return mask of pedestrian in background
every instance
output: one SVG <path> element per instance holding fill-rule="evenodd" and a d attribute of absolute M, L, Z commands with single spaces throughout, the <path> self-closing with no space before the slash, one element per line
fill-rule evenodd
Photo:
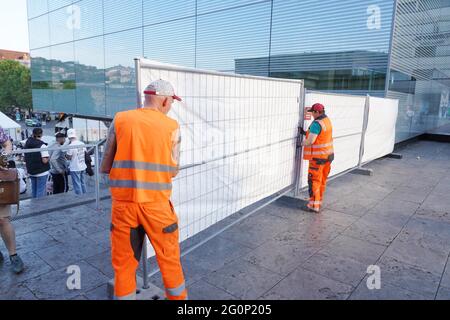
<path fill-rule="evenodd" d="M 16 169 L 18 173 L 20 186 L 20 194 L 25 194 L 27 190 L 26 177 L 25 170 L 21 168 L 17 168 L 15 161 L 11 160 L 8 163 L 8 167 L 11 169 Z"/>
<path fill-rule="evenodd" d="M 86 194 L 85 171 L 87 167 L 85 161 L 85 154 L 86 150 L 84 142 L 78 140 L 77 135 L 75 129 L 69 129 L 67 133 L 68 138 L 70 142 L 69 145 L 72 146 L 80 146 L 80 148 L 68 150 L 66 153 L 66 159 L 70 160 L 69 167 L 70 171 L 70 175 L 72 179 L 73 185 L 74 190 L 77 195 Z"/>
<path fill-rule="evenodd" d="M 55 150 L 50 152 L 50 164 L 51 168 L 50 172 L 52 176 L 53 184 L 53 194 L 57 194 L 61 193 L 68 192 L 68 161 L 66 158 L 66 153 L 62 150 Z M 65 143 L 66 139 L 64 133 L 58 133 L 54 136 L 56 137 L 56 141 L 51 147 L 51 149 L 60 149 Z"/>
<path fill-rule="evenodd" d="M 25 153 L 25 159 L 27 171 L 31 181 L 32 191 L 32 198 L 38 198 L 45 197 L 47 193 L 46 185 L 50 169 L 49 158 L 50 157 L 48 151 L 41 151 L 43 152 Z M 41 128 L 34 128 L 33 131 L 33 136 L 27 139 L 24 149 L 37 149 L 41 148 L 43 149 L 47 148 L 47 144 L 40 139 L 42 139 L 43 131 Z"/>

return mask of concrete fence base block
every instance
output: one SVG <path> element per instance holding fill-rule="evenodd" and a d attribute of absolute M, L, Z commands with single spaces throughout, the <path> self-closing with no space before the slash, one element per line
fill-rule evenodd
<path fill-rule="evenodd" d="M 402 159 L 403 157 L 403 155 L 401 154 L 396 153 L 392 153 L 385 156 L 388 158 L 395 159 Z"/>
<path fill-rule="evenodd" d="M 143 280 L 142 278 L 137 276 L 137 289 L 136 300 L 166 300 L 165 294 L 163 290 L 150 283 L 149 284 L 149 288 L 145 289 L 143 287 Z M 112 300 L 114 297 L 114 279 L 113 279 L 108 282 L 107 288 L 107 292 L 108 298 Z"/>
<path fill-rule="evenodd" d="M 373 175 L 373 171 L 372 169 L 364 168 L 355 168 L 355 169 L 351 171 L 351 173 L 356 174 L 362 175 L 371 176 Z"/>

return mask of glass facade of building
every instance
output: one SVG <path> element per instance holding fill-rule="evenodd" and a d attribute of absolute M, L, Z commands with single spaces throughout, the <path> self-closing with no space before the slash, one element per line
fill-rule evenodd
<path fill-rule="evenodd" d="M 117 111 L 132 108 L 135 104 L 135 91 L 134 58 L 140 56 L 164 62 L 199 68 L 267 76 L 305 79 L 307 88 L 318 90 L 395 97 L 401 101 L 399 120 L 399 140 L 433 129 L 450 121 L 448 110 L 448 95 L 450 67 L 450 2 L 446 0 L 322 0 L 126 0 L 28 0 L 28 4 L 34 109 L 54 111 L 111 119 Z"/>

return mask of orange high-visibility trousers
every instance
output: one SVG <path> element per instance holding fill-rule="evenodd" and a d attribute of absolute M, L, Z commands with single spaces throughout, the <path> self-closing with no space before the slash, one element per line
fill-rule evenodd
<path fill-rule="evenodd" d="M 180 259 L 178 219 L 170 201 L 159 203 L 136 203 L 113 200 L 112 209 L 111 240 L 112 264 L 115 274 L 115 285 L 114 291 L 116 299 L 136 299 L 136 273 L 139 263 L 145 234 L 147 234 L 156 254 L 156 258 L 159 266 L 166 291 L 166 295 L 169 300 L 182 300 L 187 299 L 187 291 L 185 287 L 185 281 Z"/>
<path fill-rule="evenodd" d="M 307 206 L 314 211 L 319 212 L 322 206 L 322 203 L 326 188 L 327 179 L 331 169 L 331 162 L 327 161 L 324 163 L 319 163 L 315 160 L 309 161 L 308 176 L 309 195 L 310 197 L 309 202 Z"/>

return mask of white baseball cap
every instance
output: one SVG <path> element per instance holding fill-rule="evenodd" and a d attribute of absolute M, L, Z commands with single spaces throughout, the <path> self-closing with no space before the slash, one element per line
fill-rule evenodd
<path fill-rule="evenodd" d="M 183 100 L 175 94 L 174 89 L 170 82 L 160 79 L 158 80 L 154 81 L 149 84 L 144 91 L 144 94 L 148 95 L 169 96 L 176 100 L 181 101 Z"/>
<path fill-rule="evenodd" d="M 77 138 L 76 132 L 75 129 L 69 129 L 67 132 L 67 137 L 70 138 Z"/>

